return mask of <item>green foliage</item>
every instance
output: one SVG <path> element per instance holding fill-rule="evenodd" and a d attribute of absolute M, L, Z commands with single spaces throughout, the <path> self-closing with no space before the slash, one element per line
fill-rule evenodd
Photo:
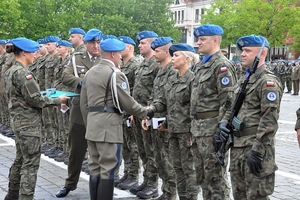
<path fill-rule="evenodd" d="M 151 30 L 156 32 L 161 36 L 168 36 L 173 37 L 175 41 L 179 41 L 181 33 L 178 29 L 174 27 L 174 22 L 170 20 L 171 14 L 166 5 L 173 0 L 54 0 L 2 0 L 0 3 L 0 15 L 4 19 L 0 23 L 0 38 L 10 38 L 22 36 L 36 40 L 44 37 L 48 35 L 55 35 L 68 40 L 68 32 L 71 27 L 80 27 L 87 31 L 92 28 L 96 28 L 100 30 L 105 34 L 115 35 L 117 36 L 124 35 L 131 36 L 134 40 L 136 35 L 139 31 L 146 30 Z"/>
<path fill-rule="evenodd" d="M 285 39 L 289 33 L 293 33 L 296 38 L 300 38 L 300 33 L 293 31 L 295 24 L 299 23 L 299 18 L 300 14 L 299 7 L 291 7 L 296 4 L 297 0 L 244 0 L 238 3 L 231 0 L 217 0 L 208 11 L 207 9 L 207 15 L 204 16 L 203 23 L 214 23 L 223 27 L 225 32 L 224 37 L 223 45 L 234 44 L 239 37 L 252 34 L 261 35 L 267 38 L 271 46 L 285 46 Z M 218 8 L 223 8 L 220 13 L 216 12 Z"/>

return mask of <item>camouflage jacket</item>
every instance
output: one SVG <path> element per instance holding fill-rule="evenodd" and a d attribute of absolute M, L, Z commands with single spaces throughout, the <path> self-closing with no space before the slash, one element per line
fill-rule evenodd
<path fill-rule="evenodd" d="M 190 132 L 191 121 L 190 114 L 190 103 L 191 85 L 194 79 L 194 74 L 189 68 L 183 76 L 179 76 L 176 70 L 173 75 L 169 77 L 167 81 L 163 87 L 163 89 L 159 96 L 154 99 L 151 105 L 154 112 L 158 112 L 167 111 L 167 116 L 166 114 L 168 133 L 186 133 Z"/>
<path fill-rule="evenodd" d="M 202 62 L 197 64 L 198 65 L 196 68 L 194 81 L 192 85 L 191 100 L 191 116 L 192 120 L 191 131 L 194 136 L 211 136 L 215 134 L 219 122 L 225 118 L 229 117 L 231 108 L 233 103 L 233 86 L 235 85 L 236 81 L 235 69 L 231 63 L 226 57 L 222 55 L 221 51 L 218 51 L 211 57 L 209 61 L 204 64 Z"/>
<path fill-rule="evenodd" d="M 34 60 L 33 64 L 29 65 L 28 70 L 32 72 L 36 78 L 37 76 L 38 78 L 38 65 L 40 65 L 43 61 L 44 60 L 43 56 L 40 56 Z"/>
<path fill-rule="evenodd" d="M 72 88 L 72 87 L 67 86 L 62 83 L 62 74 L 64 69 L 66 65 L 69 61 L 70 60 L 70 56 L 68 54 L 63 61 L 61 57 L 60 56 L 60 61 L 59 65 L 56 66 L 54 70 L 54 82 L 53 87 L 57 89 L 57 90 L 66 91 L 73 91 Z"/>
<path fill-rule="evenodd" d="M 128 62 L 125 65 L 122 61 L 121 66 L 121 70 L 126 76 L 127 77 L 130 88 L 130 92 L 132 96 L 133 87 L 135 82 L 135 73 L 137 69 L 140 64 L 136 58 L 135 57 L 131 57 L 133 58 L 130 58 Z"/>
<path fill-rule="evenodd" d="M 54 105 L 62 103 L 59 98 L 50 98 L 43 96 L 41 96 L 39 87 L 37 83 L 33 74 L 20 63 L 21 62 L 16 61 L 14 65 L 5 72 L 5 93 L 7 94 L 9 110 L 12 122 L 11 126 L 14 132 L 17 132 L 23 135 L 42 137 L 40 133 L 41 121 L 41 108 L 45 107 L 49 105 Z"/>
<path fill-rule="evenodd" d="M 157 74 L 159 69 L 159 65 L 156 61 L 154 57 L 152 57 L 148 60 L 144 59 L 140 66 L 137 70 L 135 76 L 135 82 L 132 95 L 134 99 L 142 105 L 147 106 L 148 101 L 151 95 L 151 93 L 153 89 L 153 82 Z"/>
<path fill-rule="evenodd" d="M 38 64 L 37 71 L 38 71 L 37 74 L 39 76 L 35 77 L 37 78 L 37 81 L 41 90 L 45 90 L 45 67 L 46 63 L 50 61 L 51 57 L 50 53 L 49 55 L 48 53 L 43 59 L 39 65 Z"/>
<path fill-rule="evenodd" d="M 55 54 L 52 58 L 52 59 L 45 63 L 45 88 L 53 88 L 54 86 L 54 70 L 59 67 L 61 61 L 61 57 L 57 54 Z"/>

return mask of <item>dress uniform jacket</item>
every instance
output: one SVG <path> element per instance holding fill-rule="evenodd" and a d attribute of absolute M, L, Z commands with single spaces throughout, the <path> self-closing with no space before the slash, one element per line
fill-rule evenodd
<path fill-rule="evenodd" d="M 72 58 L 70 61 L 68 65 L 66 65 L 62 75 L 62 80 L 63 84 L 74 88 L 74 92 L 76 93 L 80 93 L 80 87 L 77 87 L 79 82 L 81 81 L 88 70 L 90 69 L 100 61 L 100 57 L 98 56 L 95 62 L 91 62 L 90 58 L 87 51 L 83 53 L 79 52 L 74 54 L 75 58 L 75 64 L 78 77 L 75 76 L 73 63 Z M 70 121 L 74 123 L 84 125 L 81 112 L 80 109 L 80 97 L 74 97 L 71 102 L 72 104 L 70 111 Z"/>
<path fill-rule="evenodd" d="M 104 106 L 104 101 L 107 89 L 107 107 L 116 108 L 116 106 L 113 102 L 113 98 L 116 100 L 111 91 L 112 83 L 108 86 L 108 81 L 111 73 L 115 73 L 116 77 L 116 88 L 117 98 L 120 108 L 126 112 L 140 118 L 147 116 L 147 110 L 136 102 L 130 95 L 130 90 L 128 82 L 125 75 L 117 69 L 111 61 L 104 59 L 100 61 L 100 63 L 91 69 L 85 76 L 80 99 L 80 105 L 84 121 L 87 129 L 86 134 L 86 139 L 91 141 L 115 143 L 123 143 L 122 115 L 120 113 L 102 112 L 88 112 L 90 107 Z"/>

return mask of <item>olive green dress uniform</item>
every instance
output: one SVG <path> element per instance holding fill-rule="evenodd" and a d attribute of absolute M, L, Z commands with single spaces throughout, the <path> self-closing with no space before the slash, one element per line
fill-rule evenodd
<path fill-rule="evenodd" d="M 123 142 L 123 131 L 122 126 L 123 120 L 118 108 L 113 99 L 118 100 L 120 109 L 139 118 L 146 118 L 147 114 L 146 108 L 138 104 L 130 95 L 129 85 L 125 76 L 110 60 L 102 59 L 99 64 L 92 68 L 85 76 L 81 92 L 80 103 L 83 118 L 87 129 L 85 137 L 87 139 L 90 158 L 89 167 L 91 176 L 100 176 L 100 182 L 107 180 L 114 181 L 115 171 L 119 167 L 121 160 L 121 145 Z M 117 110 L 116 112 L 93 111 L 89 109 L 105 105 L 104 100 L 107 92 L 107 107 Z M 117 97 L 112 93 L 113 81 L 110 81 L 109 88 L 107 84 L 111 73 L 113 73 L 111 79 L 112 80 L 116 77 L 116 90 Z"/>
<path fill-rule="evenodd" d="M 285 88 L 285 65 L 281 65 L 281 63 L 279 67 L 278 65 L 278 76 L 280 80 L 283 87 L 283 91 Z"/>
<path fill-rule="evenodd" d="M 139 154 L 144 166 L 144 173 L 143 171 L 144 182 L 146 185 L 151 186 L 157 188 L 158 184 L 158 177 L 156 164 L 155 162 L 153 144 L 151 133 L 151 129 L 143 130 L 141 126 L 141 119 L 135 118 L 134 121 L 134 133 L 138 147 Z M 147 106 L 148 101 L 151 95 L 153 88 L 153 82 L 155 78 L 160 67 L 155 58 L 152 57 L 148 60 L 144 59 L 139 67 L 136 72 L 135 77 L 135 82 L 133 90 L 133 98 L 143 106 Z"/>
<path fill-rule="evenodd" d="M 169 77 L 167 82 L 164 85 L 163 90 L 158 97 L 154 99 L 151 105 L 154 112 L 168 111 L 166 117 L 167 121 L 163 122 L 164 127 L 168 128 L 169 138 L 169 147 L 170 151 L 169 154 L 176 174 L 175 176 L 177 183 L 177 189 L 180 199 L 185 199 L 198 200 L 198 190 L 199 186 L 197 185 L 196 174 L 193 157 L 192 149 L 190 145 L 190 137 L 191 139 L 190 128 L 191 124 L 190 111 L 191 85 L 194 79 L 194 74 L 189 68 L 184 75 L 180 77 L 176 71 L 173 76 Z"/>
<path fill-rule="evenodd" d="M 293 90 L 293 95 L 299 95 L 299 88 L 300 72 L 300 65 L 297 65 L 293 67 L 292 74 Z"/>
<path fill-rule="evenodd" d="M 159 177 L 162 179 L 162 191 L 164 195 L 171 197 L 176 197 L 176 178 L 175 171 L 172 164 L 169 149 L 169 133 L 165 131 L 159 131 L 156 129 L 152 129 L 153 143 L 154 149 L 154 153 L 156 164 L 157 169 Z M 155 79 L 153 83 L 153 90 L 150 98 L 147 105 L 151 105 L 152 101 L 157 98 L 161 95 L 160 93 L 164 91 L 163 87 L 171 76 L 177 72 L 172 66 L 171 61 L 164 68 L 160 68 Z M 167 111 L 165 110 L 162 112 L 155 113 L 154 117 L 157 118 L 166 117 Z"/>
<path fill-rule="evenodd" d="M 72 189 L 76 188 L 81 170 L 82 163 L 86 153 L 87 147 L 87 142 L 85 138 L 85 134 L 86 130 L 82 116 L 80 108 L 80 97 L 73 97 L 70 108 L 70 129 L 68 141 L 69 151 L 68 176 L 65 182 L 65 187 Z M 90 58 L 87 51 L 83 52 L 77 52 L 72 55 L 75 57 L 75 64 L 76 70 L 78 77 L 75 76 L 73 62 L 71 58 L 69 65 L 67 65 L 62 74 L 62 83 L 67 86 L 74 88 L 74 93 L 80 93 L 81 88 L 77 87 L 79 82 L 84 76 L 89 69 L 90 69 L 100 61 L 99 55 L 95 61 L 96 62 L 91 62 Z"/>
<path fill-rule="evenodd" d="M 198 183 L 202 189 L 204 199 L 229 199 L 229 189 L 226 170 L 226 165 L 222 166 L 218 163 L 215 155 L 216 153 L 213 144 L 213 136 L 218 130 L 218 125 L 221 120 L 229 115 L 229 112 L 233 103 L 233 87 L 236 83 L 235 70 L 229 60 L 222 55 L 221 51 L 217 51 L 205 64 L 203 62 L 198 64 L 195 73 L 195 79 L 192 85 L 191 100 L 191 115 L 192 119 L 191 126 L 191 131 L 194 137 L 193 148 Z"/>
<path fill-rule="evenodd" d="M 134 135 L 133 130 L 133 128 L 127 126 L 126 120 L 128 120 L 129 115 L 124 113 L 123 118 L 123 136 L 124 142 L 122 147 L 123 149 L 122 153 L 124 162 L 124 176 L 131 179 L 136 180 L 138 179 L 139 171 L 140 167 L 139 160 L 139 156 L 138 149 Z M 130 90 L 130 94 L 132 94 L 134 84 L 135 80 L 135 73 L 137 69 L 140 64 L 135 57 L 133 57 L 125 64 L 121 63 L 121 70 L 126 76 L 129 84 Z"/>
<path fill-rule="evenodd" d="M 283 90 L 279 79 L 263 66 L 262 66 L 251 76 L 247 85 L 245 98 L 239 113 L 237 117 L 245 124 L 245 128 L 240 133 L 240 137 L 234 136 L 234 145 L 231 149 L 230 154 L 230 173 L 234 199 L 269 199 L 268 196 L 272 194 L 274 190 L 275 176 L 275 171 L 277 167 L 275 163 L 275 135 L 278 128 L 278 120 L 281 101 Z M 247 157 L 252 150 L 263 154 L 263 161 L 262 163 L 263 169 L 258 177 L 251 173 L 247 163 Z M 237 93 L 240 87 L 236 87 L 235 93 Z"/>
<path fill-rule="evenodd" d="M 10 169 L 9 180 L 9 189 L 16 191 L 20 190 L 20 193 L 24 195 L 32 195 L 34 194 L 37 177 L 37 172 L 39 167 L 41 152 L 40 153 L 41 147 L 41 108 L 49 105 L 60 104 L 61 102 L 59 98 L 52 99 L 47 97 L 41 96 L 40 93 L 39 87 L 34 77 L 34 75 L 19 62 L 16 62 L 11 68 L 6 71 L 4 79 L 5 79 L 5 91 L 7 95 L 12 128 L 16 136 L 15 142 L 16 144 L 16 157 Z"/>

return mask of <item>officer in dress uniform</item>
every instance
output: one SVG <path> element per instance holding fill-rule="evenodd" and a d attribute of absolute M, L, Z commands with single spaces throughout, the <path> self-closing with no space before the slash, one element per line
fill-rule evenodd
<path fill-rule="evenodd" d="M 90 200 L 112 200 L 113 198 L 115 171 L 119 168 L 121 161 L 121 147 L 123 142 L 122 117 L 122 113 L 125 112 L 140 118 L 146 118 L 148 112 L 146 108 L 136 102 L 130 95 L 130 88 L 126 77 L 119 69 L 119 64 L 121 57 L 121 53 L 125 48 L 125 44 L 117 39 L 107 39 L 101 42 L 101 59 L 100 63 L 91 69 L 84 78 L 83 84 L 81 92 L 80 103 L 82 114 L 86 127 L 86 138 L 88 142 L 88 147 L 90 158 L 89 164 L 90 174 Z M 153 117 L 153 112 L 149 110 L 149 117 Z"/>
<path fill-rule="evenodd" d="M 80 109 L 80 97 L 74 97 L 71 102 L 70 117 L 70 125 L 68 143 L 69 148 L 68 167 L 68 177 L 65 182 L 65 186 L 55 195 L 58 197 L 65 197 L 71 190 L 75 190 L 78 182 L 82 164 L 86 153 L 87 147 L 87 143 L 85 138 L 85 134 L 86 130 Z M 73 87 L 75 93 L 80 93 L 81 88 L 83 79 L 87 71 L 97 64 L 100 60 L 100 48 L 99 44 L 102 37 L 102 32 L 96 29 L 92 29 L 88 31 L 83 40 L 87 49 L 85 52 L 78 52 L 74 53 L 74 58 L 66 65 L 62 75 L 62 83 L 67 86 Z"/>

